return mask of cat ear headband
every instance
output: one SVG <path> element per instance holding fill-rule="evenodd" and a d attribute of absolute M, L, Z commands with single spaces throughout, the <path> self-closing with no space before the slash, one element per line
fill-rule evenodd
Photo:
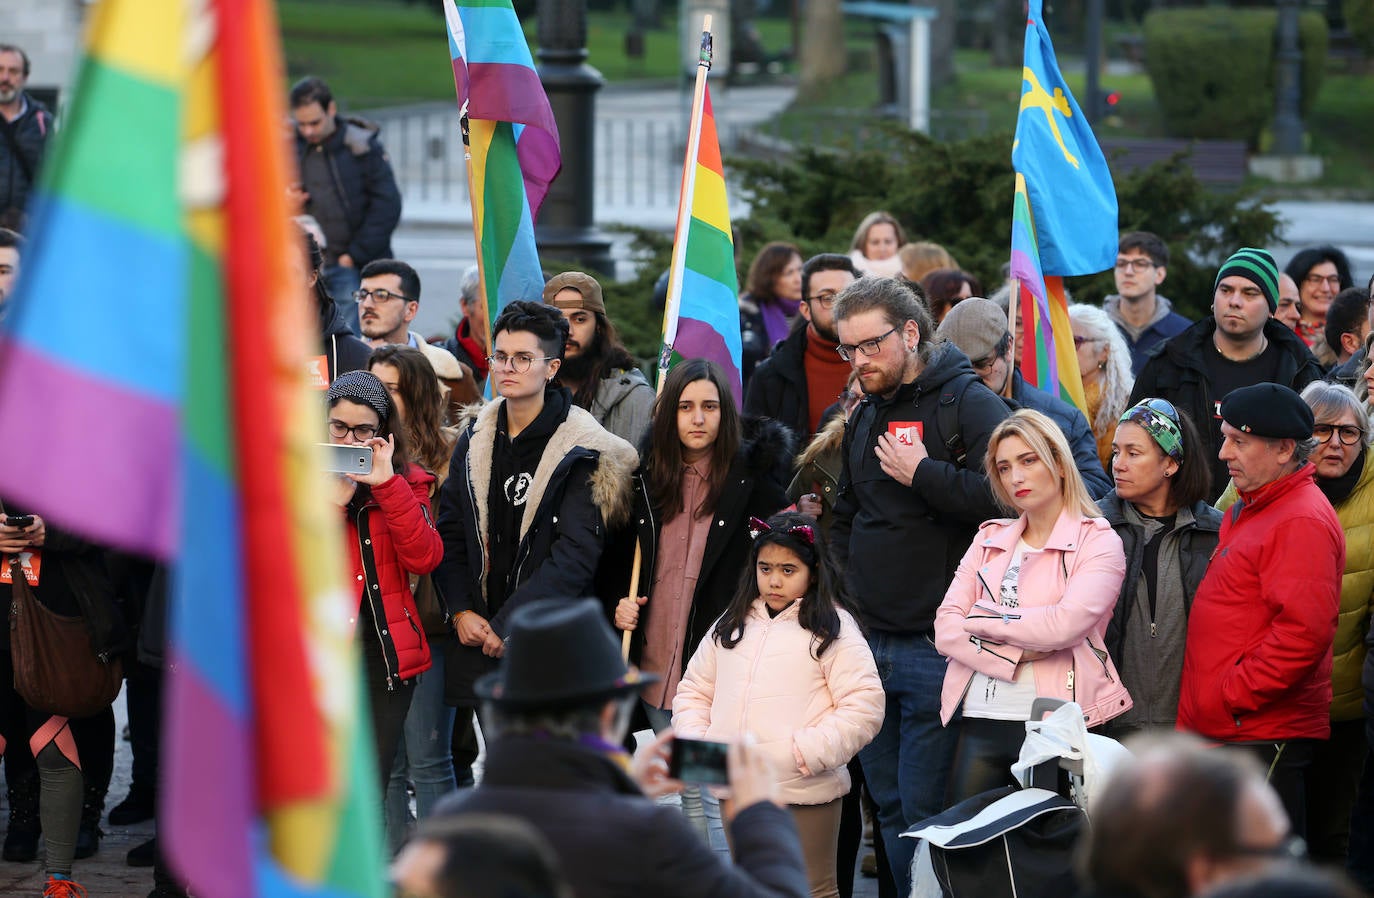
<path fill-rule="evenodd" d="M 784 532 L 797 536 L 814 548 L 815 542 L 814 528 L 810 525 L 798 524 L 788 528 Z M 762 532 L 770 532 L 774 529 L 766 522 L 756 517 L 750 517 L 748 527 L 751 539 L 756 539 Z"/>

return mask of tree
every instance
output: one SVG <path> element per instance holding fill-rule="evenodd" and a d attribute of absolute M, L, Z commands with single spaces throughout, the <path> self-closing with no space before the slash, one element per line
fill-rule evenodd
<path fill-rule="evenodd" d="M 844 25 L 840 0 L 805 0 L 803 12 L 799 67 L 799 93 L 804 96 L 814 96 L 821 92 L 826 84 L 845 74 L 847 66 L 847 54 L 844 38 Z"/>

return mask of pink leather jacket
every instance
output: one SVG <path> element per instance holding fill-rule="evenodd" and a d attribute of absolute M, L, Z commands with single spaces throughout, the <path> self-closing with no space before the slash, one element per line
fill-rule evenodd
<path fill-rule="evenodd" d="M 1126 570 L 1122 542 L 1103 517 L 1087 518 L 1072 510 L 1064 510 L 1043 550 L 1023 557 L 1018 586 L 1018 607 L 1000 605 L 1000 583 L 1026 525 L 1024 518 L 985 521 L 962 560 L 935 618 L 936 647 L 949 661 L 942 693 L 942 721 L 947 724 L 961 703 L 975 671 L 1007 681 L 1013 680 L 1017 664 L 1025 651 L 1049 653 L 1033 662 L 1038 695 L 1080 703 L 1088 727 L 1099 725 L 1131 708 L 1132 701 L 1105 647 L 1104 632 L 1113 611 Z"/>

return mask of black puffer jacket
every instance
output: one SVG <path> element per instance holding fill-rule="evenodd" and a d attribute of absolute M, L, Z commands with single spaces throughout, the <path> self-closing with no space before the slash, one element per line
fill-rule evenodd
<path fill-rule="evenodd" d="M 927 633 L 933 630 L 935 612 L 979 524 L 1002 515 L 981 466 L 993 429 L 1011 413 L 1006 403 L 978 380 L 968 359 L 950 343 L 936 344 L 921 374 L 911 383 L 900 386 L 890 398 L 867 396 L 851 417 L 845 434 L 841 480 L 830 532 L 831 552 L 845 570 L 847 584 L 868 629 L 897 633 Z M 883 471 L 875 452 L 879 437 L 898 422 L 918 422 L 929 457 L 918 465 L 911 486 L 903 486 Z M 940 434 L 938 408 L 942 401 L 952 402 L 960 380 L 972 378 L 958 403 L 959 428 L 967 455 L 964 467 L 957 464 L 945 445 L 951 434 Z"/>
<path fill-rule="evenodd" d="M 297 134 L 296 139 L 298 163 L 303 163 L 308 152 L 326 152 L 330 175 L 336 192 L 344 207 L 350 234 L 347 247 L 329 247 L 334 254 L 348 252 L 358 270 L 372 260 L 392 257 L 390 238 L 400 219 L 401 197 L 388 157 L 379 139 L 379 126 L 359 119 L 339 117 L 336 131 L 321 145 L 314 147 Z"/>
<path fill-rule="evenodd" d="M 790 430 L 771 419 L 746 419 L 744 440 L 731 465 L 727 483 L 713 514 L 687 624 L 687 642 L 681 655 L 684 669 L 694 650 L 731 601 L 752 549 L 747 526 L 750 516 L 765 519 L 788 505 L 785 490 L 790 477 L 795 444 Z M 613 534 L 598 579 L 600 596 L 612 612 L 617 599 L 627 595 L 636 540 L 643 550 L 638 594 L 647 595 L 653 580 L 659 535 L 663 524 L 659 510 L 651 506 L 642 469 L 634 477 L 634 503 L 629 525 Z M 642 648 L 643 628 L 636 630 L 631 645 L 631 659 L 637 661 Z"/>

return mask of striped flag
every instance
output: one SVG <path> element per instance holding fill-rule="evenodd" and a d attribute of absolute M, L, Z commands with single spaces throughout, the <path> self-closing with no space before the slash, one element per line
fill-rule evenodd
<path fill-rule="evenodd" d="M 305 363 L 316 343 L 302 278 L 299 235 L 290 223 L 285 192 L 290 179 L 277 25 L 268 0 L 104 0 L 93 11 L 73 101 L 39 189 L 24 274 L 0 340 L 0 416 L 25 415 L 27 441 L 44 451 L 9 454 L 21 463 L 0 468 L 0 493 L 17 497 L 54 521 L 90 538 L 154 555 L 171 565 L 173 586 L 160 817 L 162 844 L 174 868 L 205 898 L 313 895 L 382 897 L 386 892 L 377 789 L 348 618 L 340 521 L 328 504 L 317 448 L 322 410 L 306 384 Z M 129 287 L 112 302 L 107 285 L 114 270 Z"/>
<path fill-rule="evenodd" d="M 1110 171 L 1091 128 L 1064 81 L 1042 15 L 1042 0 L 1029 0 L 1025 41 L 1022 92 L 1011 161 L 1017 174 L 1013 214 L 1011 273 L 1016 282 L 1023 323 L 1021 372 L 1027 381 L 1083 409 L 1087 409 L 1073 341 L 1062 277 L 1097 273 L 1113 266 L 1117 243 L 1118 207 Z"/>
<path fill-rule="evenodd" d="M 742 404 L 742 342 L 739 322 L 738 285 L 726 189 L 717 131 L 704 70 L 710 66 L 708 60 L 698 78 L 700 103 L 694 107 L 683 179 L 664 322 L 659 379 L 660 388 L 668 369 L 680 358 L 704 358 L 718 363 L 727 374 L 737 406 Z M 709 60 L 710 34 L 703 31 L 703 58 Z"/>
<path fill-rule="evenodd" d="M 457 98 L 468 151 L 467 163 L 474 230 L 482 282 L 490 320 L 511 300 L 539 300 L 544 283 L 534 235 L 534 220 L 561 166 L 558 131 L 548 100 L 536 72 L 525 36 L 509 0 L 443 0 Z"/>

